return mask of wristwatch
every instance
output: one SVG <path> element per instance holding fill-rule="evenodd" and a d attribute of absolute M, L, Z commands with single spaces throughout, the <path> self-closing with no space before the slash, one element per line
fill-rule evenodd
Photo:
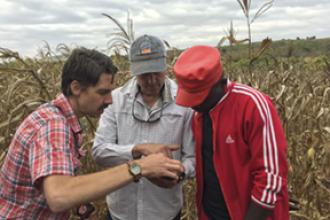
<path fill-rule="evenodd" d="M 128 163 L 127 161 L 128 168 L 131 175 L 133 176 L 134 182 L 138 182 L 139 180 L 142 176 L 142 171 L 141 166 L 133 161 L 129 161 Z"/>

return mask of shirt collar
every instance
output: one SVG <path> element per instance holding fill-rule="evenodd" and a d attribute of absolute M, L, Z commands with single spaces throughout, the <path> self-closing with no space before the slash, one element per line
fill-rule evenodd
<path fill-rule="evenodd" d="M 62 92 L 60 95 L 56 97 L 57 98 L 52 101 L 52 104 L 58 108 L 68 121 L 69 125 L 74 133 L 78 133 L 82 132 L 82 129 L 78 119 L 72 108 L 72 107 L 67 98 Z"/>

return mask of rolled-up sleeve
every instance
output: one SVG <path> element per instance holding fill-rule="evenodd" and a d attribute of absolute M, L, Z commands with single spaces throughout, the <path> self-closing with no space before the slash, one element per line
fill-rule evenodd
<path fill-rule="evenodd" d="M 37 184 L 39 180 L 46 176 L 53 175 L 69 175 L 73 176 L 75 168 L 74 160 L 73 156 L 74 156 L 70 150 L 71 140 L 73 139 L 70 132 L 70 128 L 66 122 L 62 119 L 54 119 L 50 120 L 41 127 L 37 133 L 35 141 L 31 145 L 29 149 L 29 165 L 31 169 L 31 176 L 33 184 Z"/>
<path fill-rule="evenodd" d="M 95 161 L 99 164 L 103 166 L 112 166 L 117 165 L 123 163 L 128 160 L 132 159 L 131 151 L 135 144 L 118 145 L 118 130 L 116 117 L 116 113 L 113 105 L 109 105 L 101 116 L 97 130 L 95 136 L 95 138 L 92 150 L 92 154 Z"/>

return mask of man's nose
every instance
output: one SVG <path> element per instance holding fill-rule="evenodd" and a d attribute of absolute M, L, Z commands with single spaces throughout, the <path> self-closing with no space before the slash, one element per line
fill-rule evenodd
<path fill-rule="evenodd" d="M 150 75 L 149 73 L 147 80 L 149 84 L 153 84 L 157 81 L 157 77 L 156 73 L 151 73 Z"/>
<path fill-rule="evenodd" d="M 104 103 L 110 105 L 108 104 L 112 104 L 112 95 L 110 92 L 105 98 Z"/>

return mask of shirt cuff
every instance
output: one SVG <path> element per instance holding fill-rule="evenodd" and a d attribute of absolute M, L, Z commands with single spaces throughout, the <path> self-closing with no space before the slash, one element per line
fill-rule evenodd
<path fill-rule="evenodd" d="M 118 146 L 118 150 L 117 148 L 118 153 L 129 160 L 132 160 L 133 158 L 132 154 L 132 150 L 135 145 L 136 144 L 130 144 L 128 145 L 122 145 Z"/>

